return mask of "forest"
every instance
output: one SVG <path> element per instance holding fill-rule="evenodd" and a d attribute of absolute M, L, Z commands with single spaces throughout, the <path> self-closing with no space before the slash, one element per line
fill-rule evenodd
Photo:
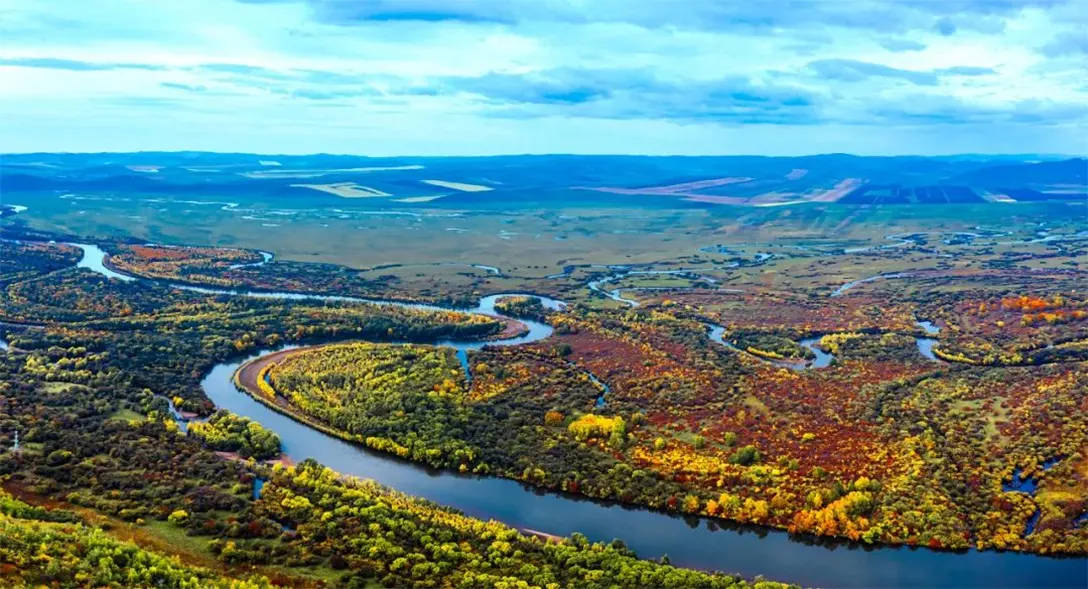
<path fill-rule="evenodd" d="M 702 324 L 649 309 L 618 317 L 610 313 L 550 316 L 561 332 L 553 343 L 517 348 L 491 348 L 470 354 L 471 382 L 467 384 L 450 351 L 432 348 L 397 349 L 368 344 L 325 347 L 293 353 L 271 367 L 266 392 L 299 413 L 367 446 L 439 467 L 504 476 L 537 485 L 680 512 L 788 528 L 792 532 L 942 548 L 991 547 L 1064 552 L 1084 552 L 1086 535 L 1073 521 L 1085 510 L 1084 481 L 1086 430 L 1075 409 L 1085 407 L 1088 382 L 1078 366 L 1060 363 L 1031 367 L 974 368 L 971 364 L 947 365 L 922 357 L 908 334 L 845 332 L 822 337 L 819 345 L 837 356 L 833 367 L 795 372 L 757 357 L 735 356 L 704 338 Z M 1072 475 L 1063 493 L 1045 493 L 1054 474 L 1042 473 L 1041 491 L 1033 498 L 1002 490 L 1016 467 L 1028 469 L 1056 456 Z M 1038 508 L 1044 515 L 1029 535 L 1022 532 Z M 726 381 L 722 367 L 741 359 Z M 606 395 L 598 382 L 610 383 Z"/>
<path fill-rule="evenodd" d="M 124 283 L 49 264 L 67 252 L 33 246 L 13 248 L 30 277 L 9 287 L 26 296 L 5 296 L 1 301 L 10 349 L 0 355 L 0 514 L 0 583 L 55 586 L 290 587 L 708 587 L 786 587 L 780 584 L 674 567 L 666 563 L 639 559 L 620 542 L 592 544 L 583 537 L 547 538 L 521 532 L 494 521 L 479 520 L 364 480 L 344 477 L 311 460 L 295 465 L 266 459 L 279 457 L 279 437 L 257 423 L 225 411 L 212 412 L 197 383 L 201 374 L 216 362 L 284 341 L 320 342 L 333 336 L 401 340 L 448 337 L 486 337 L 499 327 L 495 321 L 454 313 L 431 313 L 356 305 L 232 300 L 138 283 Z M 425 346 L 357 345 L 391 364 L 412 353 L 415 367 L 433 366 L 427 395 L 436 398 L 465 396 L 464 372 L 455 358 Z M 170 414 L 167 400 L 174 392 L 173 405 L 192 418 L 185 428 Z M 400 389 L 395 381 L 385 382 L 392 396 Z M 132 313 L 105 311 L 131 306 Z M 39 311 L 38 322 L 24 321 Z M 422 402 L 410 397 L 396 402 Z"/>
<path fill-rule="evenodd" d="M 505 315 L 515 317 L 539 319 L 544 315 L 545 311 L 544 307 L 539 298 L 524 296 L 510 296 L 499 300 L 496 304 L 495 310 Z"/>
<path fill-rule="evenodd" d="M 241 458 L 252 458 L 262 460 L 278 457 L 282 451 L 279 437 L 259 424 L 247 418 L 236 416 L 225 410 L 219 410 L 204 421 L 195 421 L 188 426 L 188 434 L 204 443 L 208 447 L 217 451 L 237 453 Z"/>
<path fill-rule="evenodd" d="M 735 577 L 691 571 L 635 558 L 621 543 L 594 544 L 577 537 L 552 541 L 524 534 L 496 522 L 484 522 L 366 481 L 342 477 L 312 460 L 286 467 L 250 460 L 232 460 L 212 451 L 215 443 L 209 435 L 186 435 L 164 411 L 163 402 L 117 368 L 103 367 L 94 372 L 122 372 L 116 381 L 85 384 L 45 379 L 27 368 L 37 353 L 20 351 L 0 358 L 3 379 L 0 415 L 4 432 L 22 431 L 19 451 L 0 454 L 0 473 L 6 493 L 0 496 L 0 578 L 6 583 L 42 583 L 63 586 L 127 586 L 143 584 L 178 587 L 323 586 L 443 587 L 506 586 L 563 587 L 745 587 L 749 584 Z M 226 431 L 245 421 L 222 411 L 207 422 Z M 175 544 L 182 563 L 151 552 L 165 543 Z M 4 447 L 12 447 L 11 435 L 5 435 Z"/>
<path fill-rule="evenodd" d="M 186 589 L 216 588 L 253 589 L 273 587 L 266 578 L 252 579 L 226 578 L 211 570 L 183 565 L 170 558 L 115 539 L 100 528 L 83 525 L 71 512 L 36 509 L 0 491 L 0 579 L 10 586 L 174 587 Z"/>
<path fill-rule="evenodd" d="M 284 414 L 373 451 L 439 469 L 514 479 L 527 485 L 669 512 L 868 544 L 898 544 L 943 550 L 994 549 L 1077 555 L 1088 554 L 1088 424 L 1088 300 L 1063 273 L 1038 288 L 1036 275 L 992 267 L 985 272 L 1000 277 L 983 287 L 972 273 L 951 289 L 948 277 L 930 274 L 837 298 L 783 287 L 748 293 L 702 287 L 638 293 L 637 305 L 603 305 L 591 294 L 553 311 L 527 295 L 500 298 L 495 312 L 545 324 L 551 335 L 522 345 L 497 345 L 524 325 L 477 313 L 310 299 L 243 297 L 174 288 L 167 282 L 310 292 L 378 292 L 347 284 L 351 272 L 294 262 L 268 263 L 254 250 L 110 245 L 112 267 L 147 279 L 123 282 L 77 267 L 80 250 L 61 244 L 0 242 L 7 260 L 0 271 L 0 331 L 11 348 L 0 352 L 0 499 L 10 539 L 0 552 L 0 575 L 12 583 L 124 585 L 122 571 L 181 587 L 237 580 L 238 586 L 455 587 L 775 587 L 772 582 L 674 567 L 664 561 L 639 560 L 623 543 L 536 536 L 335 472 L 310 459 L 293 465 L 280 454 L 285 441 L 257 421 L 216 408 L 200 386 L 212 366 L 260 355 L 234 376 L 243 391 Z M 113 562 L 91 569 L 60 566 L 94 552 Z M 797 362 L 815 355 L 800 340 L 832 358 L 820 368 Z M 463 360 L 451 347 L 430 345 L 447 339 L 469 343 Z M 44 536 L 57 539 L 54 551 L 40 558 L 37 545 Z M 300 347 L 267 356 L 288 343 Z"/>
<path fill-rule="evenodd" d="M 42 349 L 57 361 L 75 341 L 117 362 L 161 396 L 182 398 L 180 408 L 208 416 L 213 408 L 199 390 L 199 378 L 204 370 L 226 358 L 292 342 L 318 342 L 353 337 L 385 341 L 432 341 L 439 338 L 482 339 L 500 332 L 504 326 L 493 318 L 450 311 L 429 312 L 400 307 L 382 307 L 344 302 L 230 297 L 178 289 L 150 281 L 120 282 L 83 269 L 59 271 L 49 264 L 56 252 L 38 245 L 26 245 L 12 251 L 12 255 L 28 268 L 38 268 L 31 275 L 6 287 L 2 321 L 21 328 L 11 338 L 15 348 Z"/>

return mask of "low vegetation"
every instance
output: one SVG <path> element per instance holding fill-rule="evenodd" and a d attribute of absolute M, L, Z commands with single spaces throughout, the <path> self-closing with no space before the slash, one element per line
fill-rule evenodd
<path fill-rule="evenodd" d="M 236 452 L 240 457 L 261 460 L 278 457 L 280 453 L 280 439 L 276 434 L 264 428 L 259 424 L 246 418 L 234 415 L 223 409 L 215 413 L 206 420 L 191 423 L 188 428 L 188 434 L 200 440 L 207 446 L 215 451 Z"/>
<path fill-rule="evenodd" d="M 498 313 L 546 321 L 555 334 L 530 344 L 472 349 L 465 367 L 451 348 L 428 345 L 439 340 L 492 341 L 510 324 L 481 315 L 334 301 L 249 298 L 179 290 L 154 279 L 120 283 L 74 266 L 81 252 L 60 244 L 0 242 L 0 320 L 11 349 L 0 353 L 0 482 L 18 500 L 0 495 L 0 573 L 9 584 L 76 586 L 154 582 L 168 585 L 462 587 L 744 587 L 748 581 L 637 559 L 622 543 L 594 544 L 579 536 L 546 540 L 334 472 L 311 460 L 274 468 L 265 461 L 281 456 L 278 436 L 249 419 L 215 409 L 200 384 L 211 367 L 290 343 L 305 346 L 258 362 L 239 383 L 262 402 L 351 442 L 437 468 L 510 478 L 531 485 L 662 510 L 849 540 L 948 549 L 999 549 L 1080 555 L 1088 553 L 1088 434 L 1083 417 L 1088 401 L 1088 300 L 1078 287 L 1080 244 L 1030 254 L 975 242 L 946 244 L 916 237 L 897 247 L 847 253 L 841 244 L 757 258 L 754 251 L 692 254 L 659 266 L 702 265 L 721 281 L 634 293 L 639 306 L 595 297 L 579 282 L 589 265 L 548 280 L 555 292 L 571 294 L 568 308 L 547 312 L 530 296 L 505 297 L 495 305 Z M 142 276 L 207 285 L 364 295 L 389 294 L 392 283 L 344 267 L 263 260 L 250 249 L 170 248 L 108 244 L 115 266 Z M 454 301 L 493 290 L 421 290 L 398 285 L 396 298 Z M 867 281 L 833 297 L 836 285 L 926 262 L 910 278 Z M 815 347 L 834 358 L 828 367 L 804 368 L 799 361 L 813 355 L 799 341 L 818 337 Z M 168 413 L 167 398 L 193 419 L 185 433 Z M 941 248 L 956 248 L 958 258 L 936 257 Z M 495 281 L 524 280 L 506 269 Z M 928 334 L 919 318 L 940 329 Z"/>

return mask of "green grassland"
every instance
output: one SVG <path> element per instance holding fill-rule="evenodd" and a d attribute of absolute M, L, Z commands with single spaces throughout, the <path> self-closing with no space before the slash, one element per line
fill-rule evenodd
<path fill-rule="evenodd" d="M 348 203 L 339 208 L 298 198 L 269 201 L 208 197 L 167 199 L 114 194 L 61 196 L 43 194 L 20 198 L 31 208 L 5 220 L 4 224 L 23 223 L 35 229 L 93 237 L 127 237 L 159 243 L 246 247 L 274 252 L 278 260 L 333 263 L 364 270 L 363 277 L 395 276 L 400 290 L 435 297 L 447 292 L 474 293 L 526 290 L 578 300 L 589 296 L 584 286 L 587 276 L 607 272 L 591 265 L 624 265 L 663 269 L 689 269 L 720 281 L 723 288 L 832 289 L 846 282 L 878 274 L 977 268 L 1010 257 L 1032 257 L 1018 262 L 1026 267 L 1070 269 L 1084 265 L 1075 248 L 1063 256 L 1039 257 L 1054 252 L 1053 243 L 1025 243 L 1044 228 L 1052 235 L 1073 233 L 1086 227 L 1084 206 L 1058 203 L 997 203 L 921 206 L 858 206 L 819 204 L 770 207 L 732 206 L 664 206 L 662 199 L 632 196 L 630 206 L 579 205 L 575 200 L 558 200 L 556 209 L 499 208 L 492 204 L 457 209 L 423 208 L 373 209 Z M 975 231 L 979 229 L 1008 233 L 978 238 L 971 244 L 944 244 L 938 235 L 912 247 L 896 248 L 888 236 L 905 233 Z M 689 287 L 691 280 L 667 276 L 639 276 L 608 284 L 609 288 Z M 547 279 L 569 266 L 577 266 L 569 276 Z M 499 276 L 473 264 L 499 267 Z M 623 303 L 595 300 L 594 305 L 615 306 Z M 881 288 L 875 282 L 859 288 Z"/>

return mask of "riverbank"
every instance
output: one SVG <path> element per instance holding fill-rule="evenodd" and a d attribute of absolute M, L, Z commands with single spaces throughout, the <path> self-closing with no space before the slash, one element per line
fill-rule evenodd
<path fill-rule="evenodd" d="M 263 392 L 258 384 L 263 377 L 265 370 L 293 353 L 317 349 L 324 346 L 317 345 L 313 346 L 292 347 L 264 355 L 240 365 L 234 372 L 231 379 L 237 390 L 268 408 L 307 426 L 344 441 L 366 445 L 357 437 L 322 423 L 300 411 L 281 396 L 277 395 L 271 398 Z"/>
<path fill-rule="evenodd" d="M 335 428 L 307 414 L 291 404 L 282 396 L 269 394 L 269 387 L 262 381 L 268 368 L 296 353 L 310 351 L 331 345 L 343 345 L 341 343 L 299 347 L 272 352 L 243 362 L 233 371 L 231 379 L 235 388 L 262 405 L 305 426 L 348 443 L 361 447 L 378 455 L 379 459 L 410 463 L 434 473 L 434 467 L 419 460 L 413 461 L 404 455 L 391 452 L 386 446 L 371 446 L 368 439 Z M 582 489 L 560 491 L 558 486 L 540 483 L 530 478 L 518 476 L 518 472 L 495 471 L 487 473 L 490 477 L 514 481 L 526 487 L 573 497 L 581 497 L 607 505 L 620 505 L 627 509 L 644 509 L 674 517 L 697 517 L 712 526 L 728 527 L 738 525 L 735 521 L 727 518 L 701 515 L 689 516 L 678 510 L 666 510 L 656 509 L 642 502 L 626 501 L 611 495 L 598 495 Z M 820 537 L 790 534 L 790 537 L 802 541 L 830 545 L 841 545 L 854 548 L 864 546 L 867 550 L 917 546 L 910 543 L 867 543 L 853 542 L 838 536 L 826 536 Z M 788 523 L 766 522 L 758 526 L 750 526 L 751 529 L 785 531 L 789 529 Z M 598 401 L 598 406 L 602 405 L 603 397 L 609 388 L 590 374 L 590 379 L 602 387 L 602 394 Z M 823 367 L 829 366 L 834 357 L 824 352 L 819 364 Z M 938 548 L 925 549 L 949 553 L 966 553 L 966 550 Z M 818 337 L 805 338 L 805 346 L 814 346 Z M 442 473 L 456 474 L 456 470 L 442 469 Z M 810 364 L 809 369 L 819 367 Z"/>
<path fill-rule="evenodd" d="M 280 350 L 254 353 L 244 360 L 217 365 L 204 379 L 201 386 L 217 406 L 256 420 L 281 435 L 285 454 L 297 460 L 312 457 L 339 473 L 370 479 L 400 491 L 446 505 L 478 519 L 494 519 L 517 529 L 528 529 L 562 537 L 580 532 L 592 541 L 620 540 L 645 559 L 668 554 L 674 565 L 707 570 L 729 570 L 750 578 L 769 574 L 772 566 L 775 578 L 808 586 L 858 587 L 912 587 L 956 586 L 981 588 L 1038 586 L 1051 587 L 1079 586 L 1085 579 L 1082 557 L 1059 558 L 1025 553 L 968 550 L 959 552 L 853 543 L 845 540 L 794 535 L 780 530 L 653 510 L 533 487 L 517 480 L 431 469 L 335 436 L 304 423 L 249 394 L 239 392 L 232 379 L 243 365 Z"/>

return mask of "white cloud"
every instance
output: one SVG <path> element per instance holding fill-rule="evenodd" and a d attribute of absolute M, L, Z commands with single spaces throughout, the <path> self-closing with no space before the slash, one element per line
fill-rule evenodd
<path fill-rule="evenodd" d="M 683 15 L 669 3 L 634 3 L 611 0 L 515 2 L 351 1 L 194 0 L 151 2 L 132 0 L 58 0 L 32 5 L 14 0 L 0 0 L 0 150 L 204 149 L 255 151 L 348 151 L 374 155 L 397 153 L 607 152 L 680 153 L 931 153 L 955 151 L 1085 152 L 1085 60 L 1074 41 L 1088 24 L 1075 3 L 1017 9 L 1012 3 L 871 1 L 804 3 L 787 12 L 773 2 L 731 5 L 694 0 Z"/>

